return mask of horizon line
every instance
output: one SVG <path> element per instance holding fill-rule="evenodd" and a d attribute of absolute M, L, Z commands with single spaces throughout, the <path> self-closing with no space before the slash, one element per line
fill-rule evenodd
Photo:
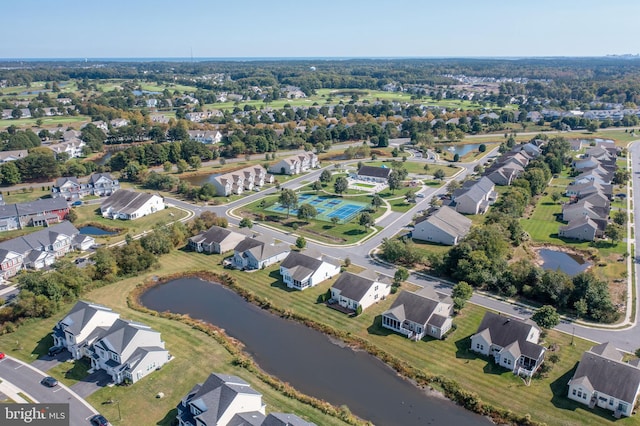
<path fill-rule="evenodd" d="M 126 60 L 137 61 L 161 61 L 165 60 L 176 61 L 185 61 L 189 62 L 206 60 L 255 61 L 278 60 L 355 60 L 360 59 L 383 60 L 414 59 L 507 59 L 511 60 L 522 59 L 578 59 L 623 58 L 640 58 L 640 54 L 608 54 L 604 55 L 516 55 L 458 56 L 454 55 L 450 56 L 218 56 L 220 57 L 212 56 L 168 56 L 164 57 L 150 56 L 118 56 L 96 57 L 32 57 L 0 58 L 0 62 L 41 61 L 77 61 L 81 62 L 98 61 L 122 61 Z"/>

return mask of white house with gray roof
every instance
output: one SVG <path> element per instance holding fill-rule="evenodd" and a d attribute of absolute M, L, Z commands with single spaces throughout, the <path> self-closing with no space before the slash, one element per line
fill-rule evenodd
<path fill-rule="evenodd" d="M 262 269 L 280 261 L 287 257 L 290 251 L 290 246 L 285 243 L 276 243 L 260 236 L 258 237 L 247 237 L 236 246 L 234 250 L 234 255 L 232 259 L 232 265 L 237 269 L 243 270 Z"/>
<path fill-rule="evenodd" d="M 170 360 L 170 356 L 158 332 L 146 325 L 121 319 L 117 319 L 95 342 L 87 351 L 93 370 L 102 369 L 109 374 L 115 383 L 121 383 L 128 380 L 134 383 L 154 371 L 160 368 Z"/>
<path fill-rule="evenodd" d="M 528 320 L 524 321 L 516 318 L 487 311 L 475 335 L 471 335 L 471 350 L 486 356 L 492 356 L 495 363 L 510 370 L 515 374 L 519 375 L 532 376 L 543 362 L 546 349 L 538 343 L 540 336 L 540 328 L 532 321 Z"/>
<path fill-rule="evenodd" d="M 494 191 L 495 187 L 494 183 L 487 177 L 483 177 L 476 181 L 466 181 L 461 188 L 455 191 L 452 196 L 452 200 L 455 201 L 455 208 L 457 212 L 467 214 L 482 214 L 486 212 L 488 208 L 497 199 L 497 193 Z"/>
<path fill-rule="evenodd" d="M 84 301 L 78 301 L 67 315 L 54 326 L 52 335 L 54 341 L 54 345 L 66 348 L 75 360 L 89 355 L 88 350 L 98 337 L 110 328 L 121 315 L 104 306 Z"/>
<path fill-rule="evenodd" d="M 284 282 L 289 288 L 301 290 L 314 286 L 340 273 L 340 262 L 322 255 L 322 254 L 313 250 L 307 250 L 303 252 L 291 251 L 283 261 L 280 266 L 280 273 Z"/>
<path fill-rule="evenodd" d="M 373 271 L 366 270 L 358 274 L 347 272 L 342 273 L 330 289 L 332 300 L 344 308 L 351 310 L 356 311 L 359 306 L 364 310 L 373 304 L 384 299 L 390 294 L 391 286 L 390 280 L 381 277 Z"/>
<path fill-rule="evenodd" d="M 245 239 L 246 235 L 238 232 L 235 232 L 227 228 L 223 228 L 218 226 L 213 226 L 206 231 L 190 238 L 188 242 L 189 247 L 195 251 L 211 254 L 219 254 L 234 250 L 239 243 Z"/>
<path fill-rule="evenodd" d="M 156 212 L 162 210 L 166 207 L 163 198 L 157 195 L 126 190 L 118 190 L 104 200 L 100 207 L 103 217 L 114 219 L 133 220 Z"/>
<path fill-rule="evenodd" d="M 414 239 L 438 243 L 446 245 L 456 245 L 463 238 L 467 235 L 472 225 L 472 221 L 448 206 L 443 206 L 431 213 L 416 220 L 412 234 L 412 238 Z"/>
<path fill-rule="evenodd" d="M 266 406 L 262 401 L 262 395 L 251 388 L 250 384 L 239 377 L 217 373 L 211 373 L 205 382 L 196 384 L 177 406 L 177 420 L 179 426 L 300 426 L 315 426 L 315 424 L 306 421 L 294 414 L 286 413 L 272 413 L 265 415 Z"/>
<path fill-rule="evenodd" d="M 8 151 L 0 151 L 0 164 L 2 164 L 24 158 L 28 155 L 28 151 L 26 150 L 12 150 Z"/>
<path fill-rule="evenodd" d="M 398 296 L 389 309 L 382 314 L 382 327 L 395 331 L 417 341 L 421 339 L 426 335 L 439 339 L 443 338 L 446 333 L 452 326 L 453 301 L 450 297 L 439 294 L 429 287 L 425 287 L 416 292 L 402 291 Z"/>
<path fill-rule="evenodd" d="M 630 416 L 636 404 L 640 390 L 640 360 L 636 358 L 629 362 L 623 362 L 623 354 L 615 348 L 612 344 L 607 342 L 592 347 L 584 353 L 573 376 L 568 384 L 568 398 L 593 408 L 596 406 L 613 411 L 616 418 L 623 416 Z"/>
<path fill-rule="evenodd" d="M 314 168 L 318 167 L 319 163 L 317 155 L 311 152 L 303 152 L 303 153 L 294 155 L 283 159 L 268 167 L 268 172 L 274 174 L 296 175 Z"/>

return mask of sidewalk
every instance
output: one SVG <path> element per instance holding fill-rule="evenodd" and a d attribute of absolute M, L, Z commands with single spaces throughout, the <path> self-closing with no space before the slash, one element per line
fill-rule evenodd
<path fill-rule="evenodd" d="M 18 394 L 20 393 L 29 398 L 34 404 L 39 402 L 34 398 L 10 382 L 3 379 L 1 379 L 0 388 L 0 392 L 16 403 L 31 403 Z"/>

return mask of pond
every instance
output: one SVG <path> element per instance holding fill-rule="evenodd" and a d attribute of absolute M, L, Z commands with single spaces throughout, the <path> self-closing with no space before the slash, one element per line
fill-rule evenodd
<path fill-rule="evenodd" d="M 237 339 L 245 345 L 245 349 L 265 371 L 292 385 L 303 393 L 325 400 L 337 406 L 347 405 L 354 414 L 377 425 L 421 426 L 428 424 L 491 425 L 487 419 L 468 411 L 441 397 L 430 396 L 399 376 L 390 368 L 373 356 L 363 351 L 356 351 L 332 341 L 325 335 L 299 323 L 278 317 L 246 301 L 235 293 L 221 285 L 194 278 L 181 278 L 152 288 L 140 298 L 143 305 L 159 312 L 170 311 L 206 321 L 224 329 L 228 335 Z"/>
<path fill-rule="evenodd" d="M 99 236 L 105 236 L 114 235 L 118 233 L 119 232 L 113 231 L 109 231 L 93 226 L 85 226 L 78 228 L 80 234 L 84 235 Z"/>
<path fill-rule="evenodd" d="M 442 147 L 443 150 L 446 150 L 454 154 L 457 154 L 462 157 L 468 153 L 474 151 L 478 151 L 481 144 L 459 144 L 455 145 L 451 145 Z"/>
<path fill-rule="evenodd" d="M 107 164 L 107 163 L 110 159 L 112 157 L 113 153 L 112 151 L 107 151 L 104 155 L 94 161 L 95 164 L 99 166 Z"/>
<path fill-rule="evenodd" d="M 559 270 L 571 276 L 573 276 L 587 269 L 591 264 L 585 260 L 582 256 L 575 254 L 562 252 L 562 251 L 551 249 L 541 249 L 537 251 L 538 255 L 542 261 L 542 267 L 546 270 Z"/>
<path fill-rule="evenodd" d="M 185 181 L 189 183 L 194 186 L 201 186 L 206 183 L 213 183 L 216 176 L 220 176 L 220 173 L 215 173 L 213 174 L 206 174 L 189 176 L 180 178 L 181 181 Z"/>

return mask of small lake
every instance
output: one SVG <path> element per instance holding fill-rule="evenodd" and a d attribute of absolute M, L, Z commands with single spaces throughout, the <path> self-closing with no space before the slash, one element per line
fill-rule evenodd
<path fill-rule="evenodd" d="M 113 152 L 111 151 L 107 151 L 104 155 L 96 160 L 94 160 L 94 163 L 99 166 L 105 165 L 109 161 L 113 154 Z"/>
<path fill-rule="evenodd" d="M 206 183 L 213 183 L 215 177 L 219 176 L 221 173 L 216 173 L 212 174 L 196 175 L 184 177 L 179 178 L 181 181 L 185 181 L 189 183 L 194 186 L 201 186 Z"/>
<path fill-rule="evenodd" d="M 474 151 L 478 151 L 481 144 L 458 144 L 456 145 L 443 146 L 442 148 L 443 152 L 445 150 L 454 154 L 458 154 L 459 156 L 463 156 L 470 152 Z M 486 149 L 489 149 L 488 145 Z"/>
<path fill-rule="evenodd" d="M 135 95 L 133 96 L 152 95 L 157 95 L 163 93 L 161 92 L 154 91 L 140 90 L 134 90 L 131 92 Z"/>
<path fill-rule="evenodd" d="M 542 261 L 542 268 L 546 270 L 560 270 L 571 276 L 573 276 L 587 269 L 591 264 L 585 260 L 582 256 L 551 249 L 539 249 L 537 252 Z"/>
<path fill-rule="evenodd" d="M 84 235 L 99 236 L 106 236 L 118 234 L 114 231 L 109 231 L 93 226 L 84 226 L 79 228 L 78 229 L 80 234 Z"/>
<path fill-rule="evenodd" d="M 325 400 L 337 406 L 347 405 L 354 414 L 377 425 L 421 426 L 426 425 L 490 425 L 489 420 L 470 412 L 443 398 L 430 396 L 399 376 L 381 361 L 364 351 L 356 351 L 333 342 L 323 334 L 299 323 L 278 317 L 246 301 L 232 291 L 220 285 L 195 278 L 182 278 L 151 288 L 141 298 L 141 303 L 148 308 L 161 312 L 166 311 L 188 315 L 193 318 L 203 320 L 224 329 L 227 334 L 239 340 L 245 345 L 245 349 L 265 371 L 290 384 L 305 394 Z"/>

